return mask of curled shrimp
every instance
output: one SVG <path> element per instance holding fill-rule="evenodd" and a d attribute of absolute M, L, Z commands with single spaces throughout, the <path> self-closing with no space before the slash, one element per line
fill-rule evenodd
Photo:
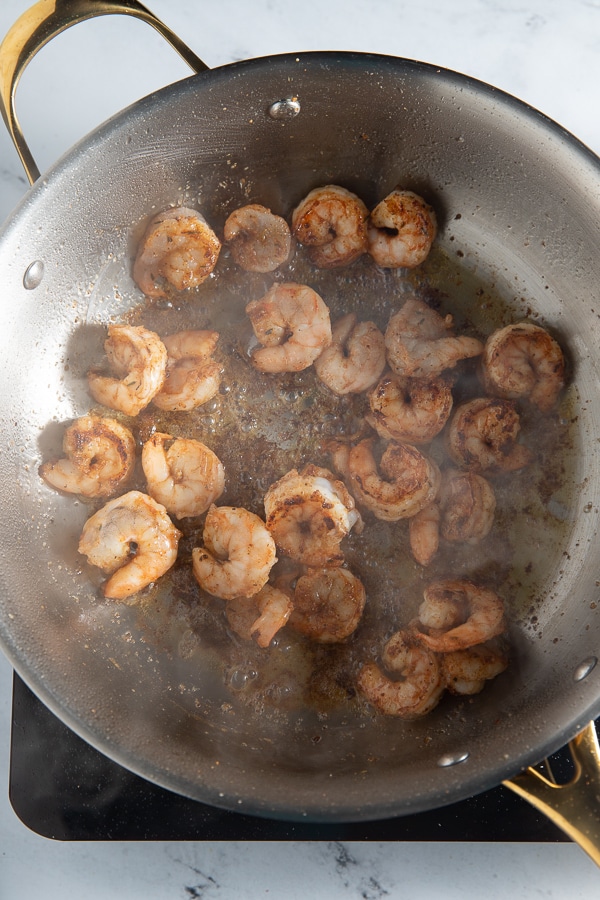
<path fill-rule="evenodd" d="M 309 464 L 299 473 L 295 468 L 269 487 L 264 499 L 266 525 L 273 537 L 280 552 L 305 565 L 315 567 L 341 565 L 344 558 L 340 546 L 342 540 L 355 525 L 360 529 L 362 522 L 353 499 L 343 483 L 339 481 L 326 469 Z"/>
<path fill-rule="evenodd" d="M 167 351 L 167 362 L 165 379 L 160 390 L 153 398 L 153 404 L 159 408 L 168 411 L 190 411 L 212 399 L 218 391 L 221 380 L 221 366 L 211 358 L 219 338 L 218 332 L 209 330 L 186 330 L 162 338 Z"/>
<path fill-rule="evenodd" d="M 307 637 L 320 643 L 335 643 L 345 641 L 356 629 L 362 616 L 366 600 L 366 592 L 360 579 L 347 569 L 339 567 L 333 568 L 326 568 L 311 569 L 297 579 L 293 601 L 293 610 L 290 620 L 290 626 Z"/>
<path fill-rule="evenodd" d="M 132 491 L 110 501 L 86 521 L 79 543 L 79 552 L 87 557 L 88 561 L 110 575 L 103 588 L 104 596 L 111 599 L 125 599 L 158 579 L 172 567 L 176 560 L 180 534 L 171 521 L 164 507 L 147 495 L 138 491 Z"/>
<path fill-rule="evenodd" d="M 217 507 L 212 504 L 207 513 L 203 534 L 204 547 L 195 547 L 192 552 L 193 571 L 196 579 L 202 588 L 210 594 L 226 601 L 241 597 L 250 597 L 258 593 L 267 582 L 271 568 L 276 563 L 276 550 L 274 540 L 260 517 L 241 507 Z"/>
<path fill-rule="evenodd" d="M 217 262 L 221 246 L 219 240 L 202 215 L 195 210 L 183 206 L 162 211 L 152 219 L 139 245 L 133 268 L 133 278 L 145 295 L 151 298 L 163 298 L 167 296 L 167 284 L 179 291 L 199 286 L 213 271 Z"/>
<path fill-rule="evenodd" d="M 266 273 L 274 270 L 288 260 L 291 249 L 291 233 L 287 222 L 281 217 L 274 214 L 267 208 L 258 204 L 249 204 L 238 209 L 229 215 L 224 226 L 224 238 L 236 263 L 246 271 Z"/>
<path fill-rule="evenodd" d="M 142 446 L 142 466 L 147 483 L 148 493 L 158 502 L 179 519 L 201 515 L 223 494 L 225 480 L 223 465 L 213 451 L 197 440 L 180 438 L 174 440 L 170 434 L 156 433 Z M 169 448 L 165 447 L 166 442 L 171 442 Z"/>
<path fill-rule="evenodd" d="M 270 584 L 266 584 L 258 593 L 251 597 L 237 598 L 228 601 L 225 610 L 227 619 L 232 630 L 245 640 L 253 640 L 262 648 L 268 647 L 276 633 L 288 622 L 293 609 L 293 603 L 288 593 Z"/>
<path fill-rule="evenodd" d="M 438 496 L 434 502 L 409 520 L 409 540 L 412 554 L 419 565 L 428 566 L 438 552 L 440 534 L 446 541 L 473 544 L 478 543 L 488 535 L 493 524 L 496 505 L 495 493 L 490 483 L 482 476 L 472 472 L 460 472 L 452 470 L 443 474 Z"/>
<path fill-rule="evenodd" d="M 531 450 L 524 445 L 517 442 L 520 429 L 520 418 L 512 400 L 477 398 L 458 406 L 450 420 L 446 433 L 446 446 L 451 459 L 462 468 L 477 472 L 498 472 L 519 470 L 529 464 L 533 458 Z"/>
<path fill-rule="evenodd" d="M 380 520 L 393 521 L 413 516 L 434 499 L 438 490 L 440 479 L 439 469 L 435 463 L 414 446 L 403 443 L 390 442 L 384 451 L 378 467 L 374 452 L 375 441 L 370 437 L 353 446 L 334 441 L 328 444 L 335 467 L 348 482 L 349 488 L 358 503 L 370 511 Z"/>
<path fill-rule="evenodd" d="M 451 384 L 448 378 L 444 376 L 431 379 L 404 378 L 393 374 L 385 374 L 369 394 L 369 403 L 371 412 L 367 420 L 382 438 L 417 444 L 429 443 L 443 428 L 449 417 L 453 403 Z"/>
<path fill-rule="evenodd" d="M 439 375 L 445 370 L 454 367 L 460 360 L 481 355 L 484 345 L 477 339 L 467 336 L 453 336 L 450 332 L 452 328 L 452 316 L 448 315 L 443 318 L 423 301 L 413 297 L 407 300 L 401 309 L 390 318 L 385 334 L 385 340 L 388 363 L 395 374 L 406 377 L 433 378 Z"/>
<path fill-rule="evenodd" d="M 142 326 L 110 325 L 104 346 L 111 374 L 104 374 L 96 370 L 91 370 L 88 374 L 88 384 L 90 392 L 96 401 L 111 409 L 118 410 L 130 416 L 135 416 L 150 403 L 161 388 L 165 378 L 167 361 L 167 350 L 158 335 Z"/>
<path fill-rule="evenodd" d="M 344 316 L 332 326 L 332 343 L 326 347 L 315 361 L 314 365 L 317 376 L 330 390 L 339 395 L 351 393 L 359 393 L 371 387 L 383 373 L 386 363 L 384 337 L 378 327 L 371 321 L 358 322 L 355 314 L 351 313 Z"/>
<path fill-rule="evenodd" d="M 365 663 L 358 674 L 357 684 L 358 690 L 373 707 L 384 715 L 410 719 L 422 716 L 430 712 L 437 704 L 444 690 L 438 658 L 436 654 L 416 641 L 410 629 L 404 629 L 393 634 L 386 644 L 382 656 L 384 671 L 375 663 Z"/>
<path fill-rule="evenodd" d="M 131 477 L 135 463 L 135 441 L 131 432 L 117 420 L 88 415 L 79 418 L 66 429 L 63 440 L 64 457 L 42 464 L 38 473 L 50 486 L 58 490 L 91 498 L 108 497 L 118 492 Z"/>
<path fill-rule="evenodd" d="M 478 693 L 484 688 L 486 681 L 495 678 L 507 668 L 509 660 L 507 651 L 503 644 L 497 639 L 491 640 L 465 649 L 452 651 L 442 654 L 440 660 L 441 674 L 444 685 L 452 693 L 459 695 L 473 695 Z"/>
<path fill-rule="evenodd" d="M 508 399 L 524 398 L 545 414 L 552 410 L 565 383 L 565 361 L 563 353 L 559 345 L 544 328 L 530 323 L 511 324 L 492 333 L 486 342 L 481 361 L 481 368 L 484 386 L 487 392 L 493 395 Z"/>
<path fill-rule="evenodd" d="M 504 601 L 494 592 L 465 579 L 443 579 L 429 584 L 424 591 L 424 599 L 419 608 L 418 615 L 417 630 L 418 639 L 433 651 L 443 653 L 466 649 L 485 642 L 503 633 L 506 628 Z"/>
<path fill-rule="evenodd" d="M 413 268 L 421 264 L 428 255 L 437 232 L 437 223 L 434 210 L 419 196 L 412 191 L 402 190 L 394 190 L 371 211 L 367 226 L 368 251 L 378 266 L 396 268 L 402 267 Z"/>
<path fill-rule="evenodd" d="M 312 190 L 292 212 L 292 231 L 295 237 L 301 244 L 309 247 L 309 256 L 313 264 L 323 269 L 349 265 L 367 251 L 367 235 L 366 222 L 368 215 L 367 207 L 356 195 L 341 186 L 327 185 Z"/>
<path fill-rule="evenodd" d="M 299 371 L 309 367 L 320 354 L 331 342 L 332 337 L 329 310 L 320 296 L 308 286 L 294 283 L 282 283 L 274 285 L 261 299 L 252 301 L 245 307 L 256 337 L 262 346 L 252 352 L 252 362 L 259 371 L 273 373 Z"/>

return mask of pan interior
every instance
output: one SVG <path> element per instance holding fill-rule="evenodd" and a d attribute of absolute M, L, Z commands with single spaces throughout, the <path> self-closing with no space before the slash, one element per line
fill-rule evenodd
<path fill-rule="evenodd" d="M 596 289 L 599 281 L 600 185 L 597 161 L 571 138 L 529 108 L 467 78 L 406 61 L 347 54 L 310 54 L 243 63 L 189 79 L 139 103 L 84 140 L 35 186 L 2 234 L 0 276 L 3 287 L 0 413 L 6 438 L 0 473 L 5 499 L 0 630 L 6 651 L 24 680 L 77 732 L 128 768 L 181 793 L 228 808 L 293 818 L 360 819 L 407 813 L 458 800 L 492 785 L 555 749 L 600 710 L 596 669 L 581 683 L 572 676 L 581 662 L 596 655 L 599 639 L 594 552 L 598 510 Z M 310 462 L 330 465 L 322 447 L 326 437 L 353 434 L 364 412 L 360 399 L 337 400 L 309 372 L 273 377 L 258 375 L 249 363 L 250 332 L 243 307 L 278 279 L 308 283 L 325 298 L 333 317 L 352 310 L 382 326 L 412 291 L 455 318 L 457 328 L 483 337 L 501 324 L 526 318 L 543 324 L 559 339 L 569 358 L 569 384 L 557 415 L 541 421 L 530 413 L 523 426 L 537 453 L 531 470 L 498 482 L 499 516 L 491 535 L 480 548 L 444 548 L 430 570 L 422 571 L 407 553 L 407 523 L 369 523 L 363 535 L 351 535 L 344 544 L 349 565 L 363 576 L 370 600 L 359 640 L 333 648 L 311 648 L 287 630 L 268 653 L 231 637 L 218 603 L 201 596 L 190 575 L 189 554 L 201 531 L 200 522 L 185 523 L 179 564 L 167 578 L 134 602 L 103 601 L 98 577 L 77 553 L 78 537 L 91 506 L 47 490 L 37 475 L 38 464 L 59 450 L 65 423 L 92 408 L 85 377 L 89 364 L 100 359 L 108 322 L 125 319 L 167 334 L 185 327 L 218 329 L 225 390 L 184 422 L 179 414 L 140 414 L 134 428 L 140 440 L 154 428 L 207 441 L 225 461 L 228 485 L 220 503 L 245 506 L 260 514 L 265 488 L 288 469 Z M 224 253 L 216 277 L 189 295 L 161 303 L 146 303 L 130 278 L 131 257 L 148 215 L 173 204 L 198 207 L 219 233 L 229 212 L 246 202 L 260 202 L 286 218 L 309 189 L 333 182 L 355 191 L 371 207 L 396 185 L 415 190 L 434 206 L 441 227 L 436 245 L 425 265 L 412 274 L 378 270 L 364 258 L 346 270 L 316 271 L 300 250 L 277 275 L 243 275 Z M 474 699 L 445 698 L 434 712 L 416 723 L 381 719 L 357 701 L 350 684 L 361 653 L 374 653 L 390 633 L 413 616 L 425 584 L 439 574 L 493 577 L 511 612 L 512 664 Z M 296 96 L 301 111 L 294 119 L 271 118 L 272 102 Z M 33 290 L 24 283 L 24 272 L 41 260 L 44 276 Z M 466 397 L 477 390 L 475 373 L 461 384 Z"/>

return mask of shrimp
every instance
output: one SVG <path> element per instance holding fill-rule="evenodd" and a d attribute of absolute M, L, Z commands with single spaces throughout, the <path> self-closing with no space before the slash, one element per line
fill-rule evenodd
<path fill-rule="evenodd" d="M 135 416 L 148 405 L 161 388 L 165 379 L 167 360 L 167 350 L 157 334 L 141 326 L 108 325 L 108 337 L 104 345 L 110 370 L 113 374 L 107 375 L 92 369 L 88 374 L 88 384 L 90 392 L 96 401 L 111 409 L 118 410 L 130 416 Z"/>
<path fill-rule="evenodd" d="M 447 652 L 466 649 L 489 640 L 503 633 L 506 628 L 504 601 L 494 592 L 465 579 L 454 579 L 450 578 L 433 582 L 424 589 L 424 599 L 419 608 L 416 634 L 419 641 L 435 652 Z"/>
<path fill-rule="evenodd" d="M 423 301 L 413 297 L 408 299 L 400 310 L 391 317 L 385 333 L 385 341 L 388 363 L 395 374 L 406 377 L 433 378 L 439 375 L 445 370 L 453 367 L 462 359 L 479 356 L 483 351 L 483 344 L 477 339 L 467 336 L 453 336 L 449 333 L 452 327 L 452 316 L 448 315 L 443 318 Z"/>
<path fill-rule="evenodd" d="M 451 459 L 462 468 L 477 472 L 487 472 L 491 473 L 518 470 L 529 464 L 533 458 L 532 450 L 517 442 L 520 429 L 520 419 L 512 400 L 477 398 L 460 405 L 454 412 L 446 432 L 446 446 Z"/>
<path fill-rule="evenodd" d="M 88 415 L 78 419 L 66 429 L 63 440 L 64 457 L 54 461 L 43 463 L 39 470 L 40 476 L 52 487 L 58 490 L 91 498 L 108 497 L 115 494 L 125 485 L 132 475 L 135 463 L 135 440 L 130 430 L 114 419 Z"/>
<path fill-rule="evenodd" d="M 439 662 L 436 654 L 416 641 L 410 629 L 404 629 L 393 634 L 386 644 L 382 656 L 382 661 L 385 672 L 375 663 L 365 663 L 358 674 L 357 684 L 358 690 L 374 708 L 384 715 L 410 719 L 425 715 L 436 706 L 444 690 L 444 684 L 441 678 Z"/>
<path fill-rule="evenodd" d="M 167 351 L 167 360 L 166 375 L 161 389 L 153 398 L 153 404 L 159 408 L 168 411 L 189 411 L 207 402 L 215 396 L 221 383 L 221 366 L 211 358 L 219 338 L 218 332 L 207 330 L 187 330 L 164 337 L 163 342 Z"/>
<path fill-rule="evenodd" d="M 447 541 L 474 544 L 478 543 L 488 535 L 493 524 L 496 505 L 495 493 L 489 482 L 482 475 L 451 470 L 443 474 L 440 488 L 436 500 L 409 520 L 409 542 L 413 557 L 422 566 L 428 566 L 438 552 L 440 535 Z"/>
<path fill-rule="evenodd" d="M 332 343 L 324 349 L 314 364 L 316 374 L 323 383 L 338 396 L 350 393 L 359 393 L 371 387 L 381 375 L 386 365 L 384 335 L 372 321 L 357 322 L 356 314 L 351 313 L 344 316 L 335 323 L 332 329 Z"/>
<path fill-rule="evenodd" d="M 495 678 L 507 668 L 509 660 L 506 648 L 496 639 L 464 649 L 444 653 L 440 658 L 441 674 L 444 685 L 452 693 L 459 695 L 473 695 L 479 693 L 485 685 L 486 681 Z"/>
<path fill-rule="evenodd" d="M 450 380 L 444 376 L 430 379 L 405 378 L 392 374 L 385 374 L 369 394 L 369 403 L 371 412 L 367 420 L 382 438 L 418 444 L 428 443 L 443 429 L 450 415 L 453 403 L 453 399 Z"/>
<path fill-rule="evenodd" d="M 133 268 L 133 278 L 145 295 L 153 299 L 167 297 L 167 285 L 179 291 L 195 287 L 205 281 L 215 268 L 221 248 L 219 239 L 199 212 L 185 207 L 178 207 L 163 211 L 152 219 L 139 245 Z"/>
<path fill-rule="evenodd" d="M 378 468 L 374 453 L 374 439 L 366 438 L 353 447 L 332 440 L 328 445 L 336 468 L 349 483 L 349 489 L 358 502 L 373 513 L 379 520 L 394 521 L 415 515 L 435 498 L 440 483 L 440 473 L 436 464 L 411 444 L 390 442 L 383 454 Z"/>
<path fill-rule="evenodd" d="M 224 490 L 225 478 L 223 465 L 216 455 L 200 441 L 182 438 L 174 440 L 170 434 L 156 433 L 142 446 L 142 466 L 147 483 L 148 493 L 171 513 L 179 519 L 201 515 L 220 497 Z M 164 449 L 167 441 L 172 441 L 169 447 Z"/>
<path fill-rule="evenodd" d="M 366 222 L 369 210 L 357 196 L 341 186 L 328 185 L 312 190 L 292 212 L 292 232 L 299 243 L 309 247 L 309 256 L 314 265 L 321 268 L 331 268 L 349 265 L 367 251 L 367 233 Z"/>
<path fill-rule="evenodd" d="M 355 631 L 362 616 L 366 600 L 365 588 L 359 578 L 345 568 L 325 568 L 312 569 L 297 579 L 293 600 L 293 610 L 290 620 L 290 626 L 307 637 L 320 643 L 335 643 L 344 641 Z"/>
<path fill-rule="evenodd" d="M 554 407 L 565 382 L 565 361 L 563 353 L 559 345 L 544 328 L 530 323 L 518 323 L 496 330 L 486 342 L 481 362 L 482 379 L 486 392 L 507 399 L 526 399 L 543 413 L 549 413 Z"/>
<path fill-rule="evenodd" d="M 300 473 L 295 468 L 269 487 L 264 499 L 267 527 L 272 535 L 280 552 L 310 567 L 340 566 L 344 558 L 340 546 L 342 540 L 355 525 L 360 530 L 362 521 L 353 499 L 342 482 L 336 480 L 329 470 L 308 464 Z"/>
<path fill-rule="evenodd" d="M 288 593 L 268 583 L 253 597 L 231 599 L 227 602 L 225 611 L 228 622 L 233 631 L 245 640 L 253 640 L 262 648 L 268 647 L 276 633 L 286 624 L 293 610 L 293 603 Z"/>
<path fill-rule="evenodd" d="M 212 505 L 208 510 L 203 533 L 204 547 L 195 547 L 192 552 L 193 573 L 200 586 L 211 595 L 226 600 L 254 596 L 267 584 L 270 571 L 276 560 L 275 542 L 260 517 L 243 508 Z"/>
<path fill-rule="evenodd" d="M 164 507 L 145 494 L 138 491 L 132 491 L 110 501 L 86 521 L 79 543 L 79 552 L 87 557 L 89 563 L 98 567 L 111 576 L 103 586 L 104 596 L 111 599 L 124 599 L 136 593 L 155 581 L 168 571 L 176 561 L 180 534 L 171 521 Z"/>
<path fill-rule="evenodd" d="M 421 264 L 428 255 L 437 232 L 437 223 L 434 210 L 419 196 L 412 191 L 402 190 L 394 190 L 372 210 L 367 225 L 368 250 L 377 265 L 382 267 L 397 268 L 402 267 L 413 268 Z"/>
<path fill-rule="evenodd" d="M 286 221 L 261 205 L 249 204 L 238 209 L 229 215 L 224 226 L 224 238 L 236 263 L 246 271 L 265 273 L 273 271 L 289 259 L 291 248 L 291 231 Z"/>
<path fill-rule="evenodd" d="M 414 559 L 421 566 L 428 566 L 436 556 L 439 548 L 441 513 L 439 503 L 435 501 L 426 506 L 415 515 L 409 519 L 409 545 Z"/>
<path fill-rule="evenodd" d="M 320 296 L 308 286 L 294 283 L 274 284 L 261 299 L 252 301 L 245 307 L 257 339 L 263 346 L 253 351 L 252 362 L 259 371 L 273 373 L 299 371 L 309 367 L 332 340 L 329 310 Z"/>

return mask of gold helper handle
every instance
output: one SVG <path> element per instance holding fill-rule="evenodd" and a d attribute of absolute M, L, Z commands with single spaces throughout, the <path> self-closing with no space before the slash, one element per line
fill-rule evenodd
<path fill-rule="evenodd" d="M 526 800 L 548 817 L 588 854 L 595 863 L 600 866 L 600 748 L 594 722 L 592 722 L 568 744 L 575 769 L 574 777 L 566 784 L 560 785 L 541 774 L 537 769 L 530 767 L 514 778 L 503 782 L 505 786 Z"/>
<path fill-rule="evenodd" d="M 15 110 L 15 96 L 18 83 L 25 68 L 41 48 L 53 38 L 71 26 L 83 21 L 107 14 L 124 14 L 140 19 L 155 28 L 196 73 L 207 70 L 208 66 L 187 47 L 172 31 L 137 0 L 41 0 L 26 11 L 11 28 L 0 46 L 0 109 L 4 120 L 21 160 L 30 183 L 36 181 L 40 174 L 21 130 Z"/>

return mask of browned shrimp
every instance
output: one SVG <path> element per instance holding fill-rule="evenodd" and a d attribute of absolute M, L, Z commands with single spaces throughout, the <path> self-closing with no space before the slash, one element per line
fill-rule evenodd
<path fill-rule="evenodd" d="M 489 640 L 503 633 L 506 628 L 504 601 L 493 591 L 476 584 L 467 579 L 454 579 L 450 578 L 436 581 L 427 586 L 424 592 L 424 599 L 418 611 L 418 629 L 415 633 L 419 641 L 435 652 L 447 652 L 466 649 Z"/>
<path fill-rule="evenodd" d="M 268 647 L 276 633 L 286 624 L 293 610 L 292 601 L 288 593 L 270 584 L 266 584 L 258 593 L 250 597 L 237 597 L 228 601 L 225 610 L 228 622 L 233 631 L 245 640 L 253 640 L 262 648 Z"/>
<path fill-rule="evenodd" d="M 451 458 L 459 467 L 476 472 L 498 472 L 519 470 L 529 464 L 533 458 L 533 452 L 524 445 L 517 442 L 520 429 L 520 418 L 513 401 L 501 399 L 477 398 L 460 405 L 452 415 L 446 433 L 446 447 Z"/>
<path fill-rule="evenodd" d="M 409 190 L 394 190 L 375 207 L 371 213 L 367 224 L 368 252 L 380 267 L 398 268 L 402 267 L 413 268 L 421 264 L 428 255 L 437 232 L 437 223 L 434 210 L 418 195 Z"/>
<path fill-rule="evenodd" d="M 88 384 L 90 392 L 96 401 L 111 409 L 120 411 L 130 416 L 135 416 L 148 405 L 160 390 L 165 379 L 167 362 L 167 350 L 158 335 L 142 326 L 110 325 L 104 346 L 110 371 L 108 375 L 93 368 L 88 374 Z"/>
<path fill-rule="evenodd" d="M 355 313 L 350 313 L 335 322 L 332 329 L 332 343 L 321 352 L 314 364 L 315 370 L 320 380 L 336 394 L 360 393 L 372 387 L 384 370 L 386 363 L 384 336 L 373 321 L 358 322 Z"/>
<path fill-rule="evenodd" d="M 507 651 L 501 639 L 497 638 L 465 649 L 452 651 L 442 654 L 440 658 L 442 680 L 446 688 L 452 693 L 459 695 L 472 695 L 480 692 L 485 685 L 486 681 L 495 678 L 507 668 L 509 660 Z"/>
<path fill-rule="evenodd" d="M 382 438 L 417 444 L 429 443 L 444 427 L 449 417 L 453 403 L 453 399 L 450 380 L 445 375 L 432 379 L 404 378 L 390 373 L 383 376 L 369 394 L 369 403 L 371 412 L 367 420 Z"/>
<path fill-rule="evenodd" d="M 180 291 L 198 286 L 212 273 L 217 262 L 221 246 L 219 240 L 202 215 L 195 210 L 183 207 L 164 210 L 152 219 L 140 243 L 134 263 L 133 276 L 140 289 L 151 298 L 167 297 L 166 287 L 170 286 Z"/>
<path fill-rule="evenodd" d="M 412 516 L 431 503 L 437 492 L 440 480 L 439 470 L 434 461 L 410 444 L 390 442 L 384 451 L 378 467 L 374 453 L 375 441 L 371 438 L 367 438 L 352 447 L 342 442 L 331 441 L 327 445 L 336 468 L 347 481 L 351 492 L 357 501 L 381 520 L 394 521 Z"/>
<path fill-rule="evenodd" d="M 163 342 L 167 351 L 167 363 L 165 379 L 160 391 L 153 397 L 153 404 L 161 409 L 169 411 L 189 411 L 207 402 L 217 393 L 221 380 L 221 367 L 212 357 L 219 338 L 218 332 L 210 330 L 187 330 L 164 337 Z"/>
<path fill-rule="evenodd" d="M 299 243 L 308 246 L 311 261 L 320 268 L 329 268 L 349 265 L 367 251 L 367 235 L 366 222 L 368 215 L 367 207 L 357 196 L 346 189 L 336 185 L 328 185 L 312 190 L 292 212 L 292 231 Z"/>
<path fill-rule="evenodd" d="M 481 366 L 484 386 L 488 393 L 507 399 L 525 398 L 545 414 L 552 410 L 565 383 L 565 361 L 563 353 L 559 345 L 543 327 L 529 323 L 518 323 L 496 330 L 487 340 L 482 357 Z"/>
<path fill-rule="evenodd" d="M 397 632 L 390 638 L 385 646 L 382 656 L 384 671 L 375 663 L 367 663 L 362 666 L 357 679 L 358 690 L 374 708 L 384 715 L 410 719 L 422 716 L 430 712 L 437 704 L 443 692 L 444 688 L 437 654 L 415 641 L 413 633 L 409 628 Z"/>
<path fill-rule="evenodd" d="M 293 601 L 293 610 L 290 620 L 291 627 L 313 640 L 322 643 L 334 643 L 346 640 L 357 628 L 365 606 L 366 596 L 364 587 L 360 579 L 347 569 L 339 567 L 328 568 L 311 569 L 297 579 Z"/>
<path fill-rule="evenodd" d="M 119 492 L 131 477 L 135 462 L 135 441 L 131 431 L 114 419 L 87 415 L 79 418 L 66 429 L 63 440 L 64 458 L 44 463 L 38 473 L 49 485 L 58 490 L 91 498 L 108 497 Z"/>

